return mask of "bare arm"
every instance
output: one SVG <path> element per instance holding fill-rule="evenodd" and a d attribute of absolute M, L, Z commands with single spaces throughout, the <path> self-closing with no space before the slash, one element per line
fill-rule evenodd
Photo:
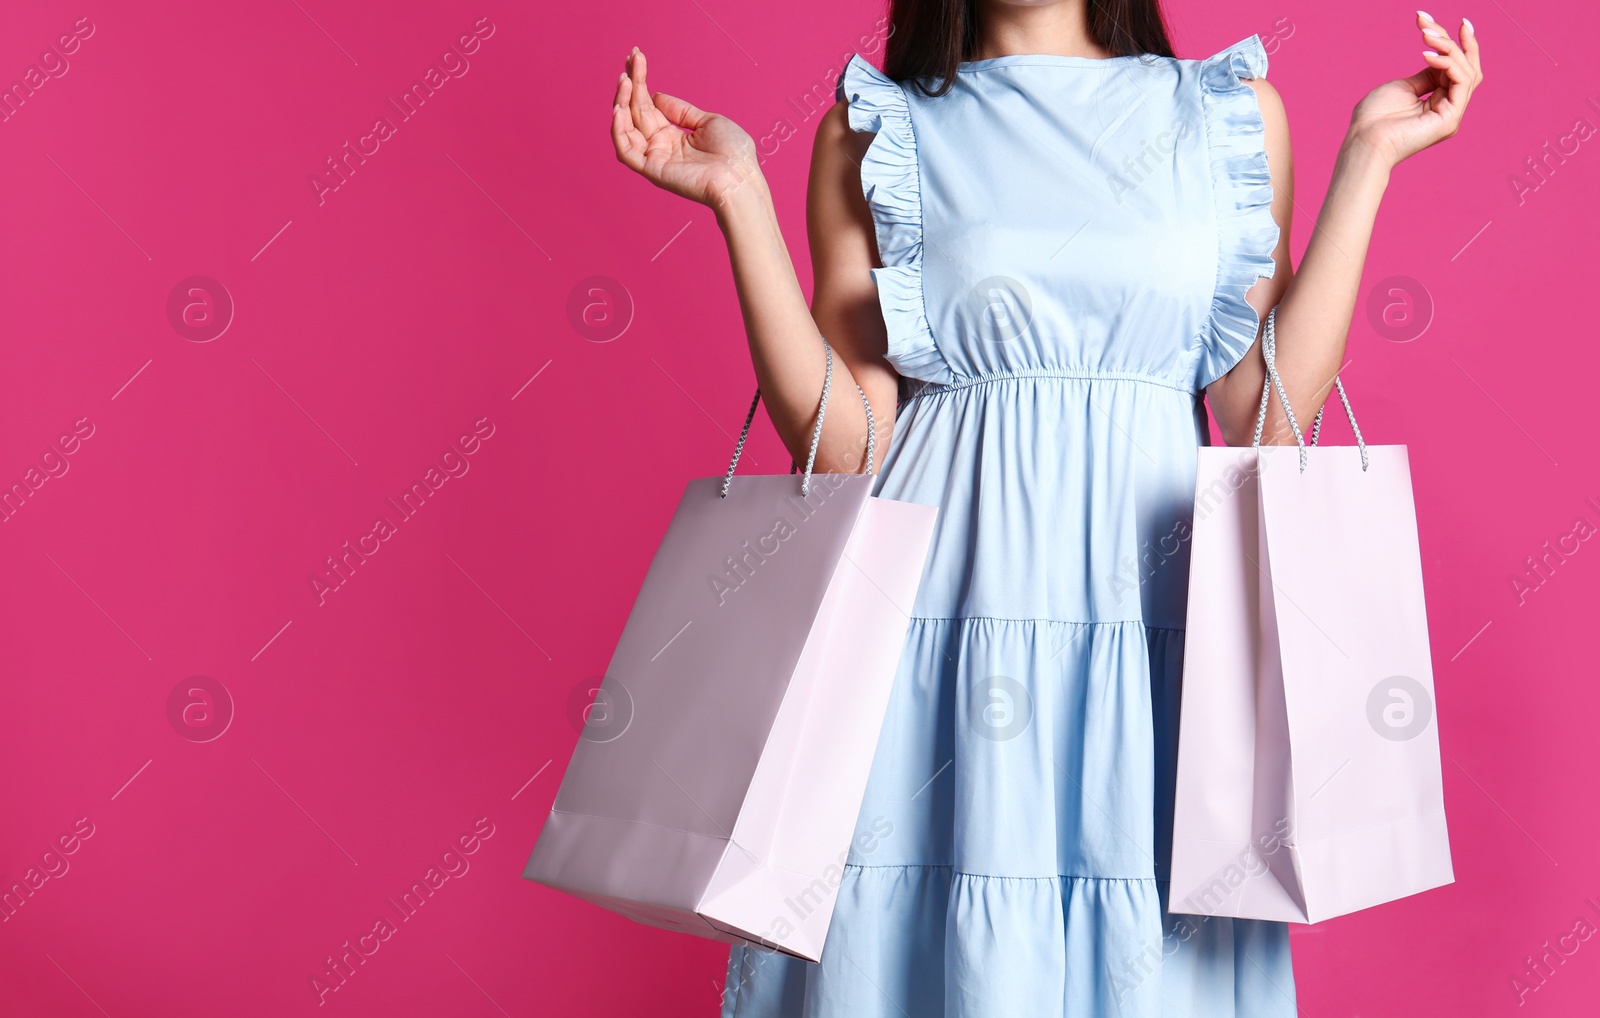
<path fill-rule="evenodd" d="M 873 407 L 880 463 L 893 428 L 897 378 L 885 359 L 885 330 L 870 273 L 877 258 L 870 212 L 862 195 L 858 163 L 868 141 L 849 131 L 843 103 L 821 118 L 813 154 L 807 216 L 814 271 L 814 299 L 807 307 L 749 136 L 726 118 L 707 113 L 675 97 L 647 92 L 645 55 L 635 50 L 619 83 L 612 128 L 619 159 L 661 187 L 713 207 L 726 240 L 758 384 L 771 421 L 796 462 L 805 463 L 826 369 L 822 337 L 834 348 L 832 387 L 814 467 L 816 472 L 857 472 L 865 467 L 867 417 L 855 390 L 858 383 Z"/>
<path fill-rule="evenodd" d="M 1274 277 L 1259 281 L 1246 296 L 1263 318 L 1276 305 L 1277 367 L 1297 419 L 1305 428 L 1326 400 L 1343 358 L 1364 262 L 1379 207 L 1392 168 L 1403 159 L 1455 133 L 1473 89 L 1483 80 L 1476 37 L 1470 23 L 1464 23 L 1459 46 L 1434 22 L 1419 15 L 1428 66 L 1412 77 L 1386 83 L 1357 105 L 1311 240 L 1297 274 L 1291 264 L 1288 239 L 1293 210 L 1293 177 L 1286 112 L 1277 91 L 1264 81 L 1251 81 L 1260 101 L 1274 192 L 1273 213 L 1280 229 Z M 1266 371 L 1255 346 L 1238 365 L 1207 388 L 1207 399 L 1225 441 L 1232 446 L 1250 443 Z M 1292 445 L 1294 437 L 1276 397 L 1270 404 L 1262 442 Z"/>

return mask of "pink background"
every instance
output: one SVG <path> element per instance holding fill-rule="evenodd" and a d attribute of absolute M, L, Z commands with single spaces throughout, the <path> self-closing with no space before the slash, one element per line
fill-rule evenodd
<path fill-rule="evenodd" d="M 0 373 L 0 481 L 56 470 L 0 528 L 0 885 L 56 870 L 0 928 L 0 1012 L 9 1015 L 713 1015 L 727 947 L 642 927 L 519 878 L 572 746 L 571 696 L 600 674 L 685 478 L 721 473 L 753 385 L 725 258 L 709 212 L 651 188 L 615 163 L 605 131 L 613 81 L 631 44 L 651 53 L 656 84 L 737 119 L 758 137 L 798 265 L 804 260 L 803 187 L 814 120 L 797 101 L 874 32 L 877 0 L 505 5 L 331 1 L 217 6 L 172 0 L 131 9 L 12 4 L 0 30 L 0 83 L 19 77 L 82 16 L 95 30 L 0 128 L 4 366 Z M 1510 979 L 1583 918 L 1600 927 L 1594 631 L 1600 598 L 1600 543 L 1583 542 L 1525 596 L 1510 581 L 1581 518 L 1600 528 L 1600 457 L 1592 440 L 1598 137 L 1573 134 L 1576 119 L 1600 129 L 1599 19 L 1592 4 L 1550 2 L 1434 9 L 1447 22 L 1474 17 L 1489 75 L 1460 136 L 1397 170 L 1378 226 L 1344 375 L 1371 440 L 1410 445 L 1421 523 L 1457 884 L 1294 934 L 1303 1015 L 1591 1014 L 1600 991 L 1600 939 L 1582 942 L 1520 1009 Z M 1418 35 L 1398 2 L 1171 3 L 1179 52 L 1198 57 L 1260 32 L 1293 121 L 1297 166 L 1296 252 L 1303 250 L 1350 107 L 1371 86 L 1420 66 Z M 227 331 L 197 343 L 168 320 L 168 295 L 193 275 L 218 281 L 235 305 Z M 485 16 L 495 30 L 409 120 L 388 103 Z M 1366 311 L 1373 286 L 1391 276 L 1434 305 L 1426 332 L 1387 338 Z M 598 343 L 568 320 L 574 286 L 594 276 L 634 312 L 622 336 Z M 383 514 L 396 529 L 322 604 L 308 579 Z M 396 930 L 320 1008 L 311 980 L 382 917 Z M 308 179 L 383 116 L 397 128 L 342 185 L 319 198 Z M 195 675 L 226 689 L 231 716 L 168 715 Z M 457 873 L 408 921 L 387 902 L 435 866 Z M 442 460 L 453 476 L 404 522 L 388 503 Z M 1570 154 L 1521 199 L 1509 179 L 1549 141 Z M 757 472 L 786 470 L 785 455 L 763 420 L 750 447 Z M 46 854 L 83 817 L 94 832 L 68 856 Z M 447 453 L 476 423 L 489 436 Z"/>

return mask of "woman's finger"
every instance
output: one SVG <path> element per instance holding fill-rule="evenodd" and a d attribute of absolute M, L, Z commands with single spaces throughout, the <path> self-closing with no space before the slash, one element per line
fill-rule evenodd
<path fill-rule="evenodd" d="M 1448 134 L 1455 134 L 1470 95 L 1471 85 L 1467 75 L 1471 72 L 1454 63 L 1446 63 L 1445 59 L 1434 54 L 1434 59 L 1442 65 L 1432 73 L 1433 87 L 1426 100 L 1427 107 L 1442 117 Z"/>
<path fill-rule="evenodd" d="M 1411 89 L 1418 98 L 1427 95 L 1437 87 L 1437 75 L 1430 67 L 1424 69 L 1404 79 L 1400 79 L 1402 83 Z"/>
<path fill-rule="evenodd" d="M 1425 42 L 1447 56 L 1460 52 L 1460 48 L 1445 29 L 1432 20 L 1431 16 L 1419 11 L 1418 20 Z"/>
<path fill-rule="evenodd" d="M 710 115 L 684 100 L 668 94 L 657 92 L 652 99 L 657 109 L 673 124 L 691 130 L 696 130 L 708 120 Z"/>
<path fill-rule="evenodd" d="M 1474 76 L 1471 68 L 1464 57 L 1457 57 L 1425 50 L 1424 54 L 1429 63 L 1443 73 L 1450 80 L 1469 84 Z"/>
<path fill-rule="evenodd" d="M 614 144 L 619 161 L 636 172 L 643 172 L 645 141 L 634 127 L 631 117 L 624 105 L 618 103 L 613 106 L 611 130 Z"/>
<path fill-rule="evenodd" d="M 1430 50 L 1423 50 L 1422 54 L 1427 64 L 1438 72 L 1447 72 L 1455 64 L 1449 56 Z"/>
<path fill-rule="evenodd" d="M 632 53 L 630 74 L 632 94 L 629 106 L 635 126 L 648 139 L 666 125 L 666 120 L 654 106 L 651 100 L 646 80 L 647 70 L 647 60 L 642 52 L 636 46 Z"/>
<path fill-rule="evenodd" d="M 638 129 L 629 110 L 633 91 L 632 80 L 626 72 L 619 76 L 617 92 L 612 111 L 612 136 L 619 160 L 634 170 L 642 172 L 648 143 L 646 138 Z"/>
<path fill-rule="evenodd" d="M 1422 30 L 1422 41 L 1461 66 L 1461 72 L 1470 87 L 1479 73 L 1463 47 L 1466 40 L 1469 22 L 1463 21 L 1461 32 L 1462 42 L 1458 43 L 1427 11 L 1417 11 L 1416 18 Z"/>
<path fill-rule="evenodd" d="M 1436 53 L 1424 53 L 1430 63 L 1437 68 L 1433 75 L 1433 89 L 1427 100 L 1429 108 L 1450 120 L 1457 117 L 1459 107 L 1464 104 L 1467 86 L 1463 78 L 1464 70 L 1448 58 Z"/>
<path fill-rule="evenodd" d="M 633 101 L 637 92 L 631 77 L 624 75 L 619 82 L 619 95 L 618 102 L 629 115 L 630 119 L 630 129 L 641 133 L 642 137 L 648 138 L 648 132 L 640 131 L 640 126 L 638 118 L 635 114 Z"/>
<path fill-rule="evenodd" d="M 1478 80 L 1482 79 L 1482 71 L 1479 46 L 1475 28 L 1469 20 L 1463 18 L 1461 32 L 1462 48 L 1472 67 Z"/>

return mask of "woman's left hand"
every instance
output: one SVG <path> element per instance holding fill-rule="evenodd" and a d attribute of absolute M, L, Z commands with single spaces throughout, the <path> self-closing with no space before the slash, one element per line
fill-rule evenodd
<path fill-rule="evenodd" d="M 1424 55 L 1427 67 L 1410 77 L 1389 82 L 1370 92 L 1356 107 L 1352 115 L 1349 139 L 1371 149 L 1392 165 L 1458 132 L 1468 101 L 1483 79 L 1475 30 L 1469 21 L 1462 20 L 1459 44 L 1425 12 L 1418 11 L 1416 20 L 1426 47 Z"/>

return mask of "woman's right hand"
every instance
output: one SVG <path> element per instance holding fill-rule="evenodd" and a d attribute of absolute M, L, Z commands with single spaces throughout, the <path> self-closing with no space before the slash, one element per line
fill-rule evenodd
<path fill-rule="evenodd" d="M 722 207 L 743 183 L 761 180 L 754 141 L 742 128 L 726 117 L 704 112 L 685 101 L 663 93 L 650 94 L 646 84 L 646 57 L 636 46 L 626 60 L 626 71 L 619 78 L 612 118 L 612 136 L 619 160 L 661 188 L 714 208 Z"/>

